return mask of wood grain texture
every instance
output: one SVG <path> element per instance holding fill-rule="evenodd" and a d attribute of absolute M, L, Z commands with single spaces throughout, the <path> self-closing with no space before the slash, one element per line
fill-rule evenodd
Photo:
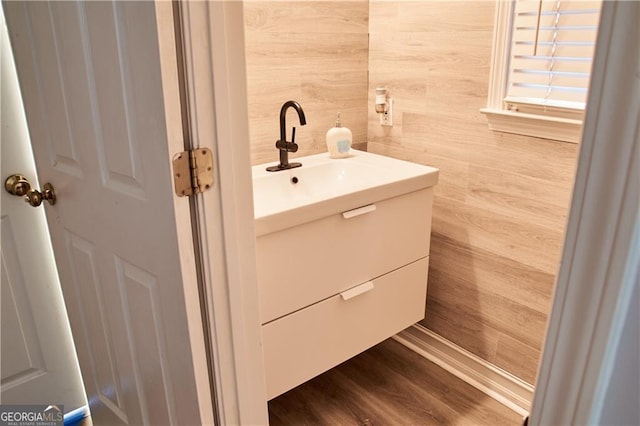
<path fill-rule="evenodd" d="M 520 425 L 522 420 L 519 415 L 417 354 L 393 340 L 386 340 L 380 344 L 323 374 L 269 402 L 269 420 L 272 425 Z"/>
<path fill-rule="evenodd" d="M 278 114 L 282 102 L 291 98 L 301 102 L 310 124 L 296 129 L 300 151 L 291 157 L 326 151 L 324 136 L 339 109 L 344 124 L 353 131 L 354 145 L 379 153 L 440 168 L 440 181 L 435 190 L 432 245 L 427 314 L 424 325 L 451 341 L 532 384 L 534 380 L 560 254 L 576 164 L 578 145 L 490 131 L 480 109 L 486 105 L 493 29 L 494 2 L 486 1 L 302 1 L 245 2 L 245 26 L 252 164 L 278 160 L 274 144 L 279 134 Z M 375 87 L 386 86 L 394 100 L 394 127 L 382 127 L 373 108 Z M 291 112 L 286 121 L 290 126 L 298 122 Z"/>
<path fill-rule="evenodd" d="M 449 340 L 530 383 L 534 382 L 560 254 L 573 181 L 577 151 L 577 145 L 490 131 L 479 109 L 486 105 L 493 26 L 494 2 L 392 2 L 370 1 L 369 102 L 372 106 L 374 87 L 386 85 L 394 101 L 394 128 L 382 128 L 372 107 L 368 111 L 368 150 L 440 168 L 440 181 L 435 191 L 427 312 L 422 324 Z"/>
<path fill-rule="evenodd" d="M 298 118 L 292 113 L 287 116 L 288 134 L 292 125 L 297 127 L 296 135 L 299 151 L 289 157 L 293 158 L 326 151 L 325 135 L 328 129 L 334 126 L 336 113 L 340 111 L 342 124 L 352 130 L 354 143 L 361 147 L 367 142 L 368 0 L 357 0 L 336 2 L 299 0 L 295 1 L 249 1 L 244 3 L 246 56 L 252 164 L 277 161 L 278 153 L 274 146 L 279 136 L 279 115 L 281 104 L 290 99 L 298 101 L 305 111 L 307 126 L 298 126 Z"/>

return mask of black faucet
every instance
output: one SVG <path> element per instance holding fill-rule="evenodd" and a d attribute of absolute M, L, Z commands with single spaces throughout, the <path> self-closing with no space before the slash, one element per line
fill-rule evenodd
<path fill-rule="evenodd" d="M 280 113 L 280 138 L 275 145 L 279 152 L 280 163 L 275 166 L 267 167 L 266 171 L 277 171 L 300 167 L 302 164 L 298 162 L 289 163 L 288 158 L 288 152 L 295 152 L 298 150 L 298 146 L 295 142 L 295 127 L 293 127 L 291 140 L 289 143 L 286 139 L 286 113 L 289 108 L 294 108 L 298 114 L 300 123 L 302 125 L 306 125 L 306 118 L 303 110 L 299 103 L 295 101 L 289 100 L 282 105 Z"/>

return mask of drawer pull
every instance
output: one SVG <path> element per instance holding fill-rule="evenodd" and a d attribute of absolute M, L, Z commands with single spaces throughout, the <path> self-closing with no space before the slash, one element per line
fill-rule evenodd
<path fill-rule="evenodd" d="M 350 289 L 340 293 L 341 297 L 346 301 L 371 290 L 374 288 L 374 284 L 371 280 L 362 284 Z"/>
<path fill-rule="evenodd" d="M 347 219 L 364 214 L 372 212 L 376 210 L 376 206 L 375 204 L 371 204 L 369 205 L 368 205 L 351 210 L 342 213 L 343 217 Z"/>

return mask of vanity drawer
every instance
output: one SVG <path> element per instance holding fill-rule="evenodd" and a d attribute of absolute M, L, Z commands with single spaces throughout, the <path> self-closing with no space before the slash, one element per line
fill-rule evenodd
<path fill-rule="evenodd" d="M 433 191 L 431 187 L 336 214 L 325 218 L 269 234 L 258 236 L 257 241 L 257 268 L 262 324 L 273 320 L 337 294 L 360 283 L 373 279 L 429 255 Z"/>
<path fill-rule="evenodd" d="M 314 377 L 365 350 L 424 318 L 427 284 L 428 258 L 424 258 L 387 274 L 369 283 L 364 284 L 262 326 L 263 350 L 266 374 L 267 396 L 271 399 Z"/>

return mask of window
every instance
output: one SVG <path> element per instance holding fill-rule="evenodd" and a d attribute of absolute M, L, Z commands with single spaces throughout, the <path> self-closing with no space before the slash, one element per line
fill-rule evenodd
<path fill-rule="evenodd" d="M 600 11 L 601 1 L 551 0 L 521 0 L 505 1 L 497 0 L 497 7 L 494 46 L 488 104 L 482 111 L 487 115 L 490 128 L 494 130 L 578 143 L 580 138 Z"/>

